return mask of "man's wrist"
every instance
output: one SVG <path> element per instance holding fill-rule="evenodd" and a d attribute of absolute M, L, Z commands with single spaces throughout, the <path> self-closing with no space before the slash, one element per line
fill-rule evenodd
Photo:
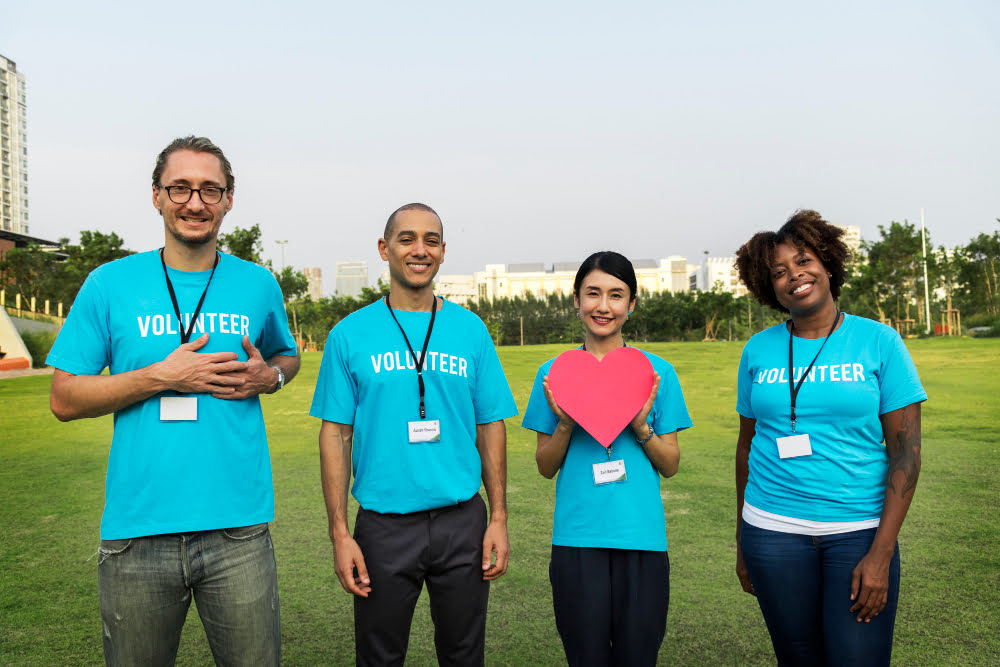
<path fill-rule="evenodd" d="M 275 365 L 268 365 L 268 367 L 276 371 L 276 379 L 274 384 L 271 390 L 266 393 L 272 394 L 282 389 L 285 382 L 285 377 L 283 372 L 279 366 Z"/>

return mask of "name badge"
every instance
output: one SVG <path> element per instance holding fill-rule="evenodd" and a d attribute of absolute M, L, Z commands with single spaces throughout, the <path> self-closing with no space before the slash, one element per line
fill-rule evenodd
<path fill-rule="evenodd" d="M 425 420 L 423 421 L 412 421 L 408 422 L 408 427 L 409 443 L 440 442 L 441 438 L 440 420 Z"/>
<path fill-rule="evenodd" d="M 626 473 L 624 459 L 616 460 L 593 464 L 594 484 L 601 485 L 615 482 L 626 481 Z"/>
<path fill-rule="evenodd" d="M 796 434 L 798 435 L 777 438 L 776 441 L 778 448 L 780 459 L 811 455 L 812 451 L 808 434 Z"/>
<path fill-rule="evenodd" d="M 160 398 L 160 421 L 197 421 L 197 396 L 165 396 Z"/>

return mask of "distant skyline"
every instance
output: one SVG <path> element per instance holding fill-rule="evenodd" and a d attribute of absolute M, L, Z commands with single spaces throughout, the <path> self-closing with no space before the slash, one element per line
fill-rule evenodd
<path fill-rule="evenodd" d="M 816 208 L 831 222 L 858 226 L 866 240 L 892 220 L 919 222 L 922 206 L 933 244 L 951 247 L 999 228 L 1000 6 L 993 1 L 810 3 L 506 3 L 501 6 L 449 3 L 293 3 L 287 6 L 233 1 L 151 7 L 125 2 L 8 2 L 0 12 L 0 53 L 16 62 L 27 81 L 30 234 L 76 241 L 81 230 L 115 231 L 136 251 L 162 246 L 162 224 L 150 202 L 150 175 L 155 155 L 175 136 L 193 133 L 211 137 L 230 156 L 237 180 L 234 206 L 222 230 L 261 225 L 265 256 L 278 264 L 283 239 L 286 265 L 321 268 L 330 294 L 337 261 L 366 261 L 372 282 L 382 273 L 375 244 L 388 214 L 400 204 L 421 200 L 441 212 L 448 244 L 442 274 L 471 273 L 490 263 L 579 261 L 596 249 L 615 249 L 633 258 L 726 256 L 759 229 L 775 229 L 797 208 Z"/>

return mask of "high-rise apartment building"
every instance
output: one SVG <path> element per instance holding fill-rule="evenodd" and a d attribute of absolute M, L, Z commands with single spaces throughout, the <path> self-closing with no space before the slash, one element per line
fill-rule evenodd
<path fill-rule="evenodd" d="M 312 301 L 317 302 L 322 296 L 322 275 L 321 268 L 317 267 L 307 267 L 302 270 L 308 282 L 307 293 Z"/>
<path fill-rule="evenodd" d="M 25 235 L 29 232 L 28 217 L 27 138 L 26 111 L 26 91 L 24 74 L 18 72 L 14 62 L 0 55 L 0 229 Z"/>
<path fill-rule="evenodd" d="M 362 287 L 368 286 L 367 262 L 337 262 L 335 281 L 337 295 L 355 297 L 360 296 Z"/>

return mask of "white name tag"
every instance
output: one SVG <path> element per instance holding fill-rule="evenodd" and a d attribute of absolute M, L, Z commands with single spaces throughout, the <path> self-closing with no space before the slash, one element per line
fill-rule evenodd
<path fill-rule="evenodd" d="M 598 485 L 622 481 L 626 481 L 626 473 L 624 459 L 594 464 L 593 465 L 594 482 Z"/>
<path fill-rule="evenodd" d="M 812 453 L 809 437 L 806 433 L 797 435 L 777 438 L 776 441 L 778 447 L 779 455 L 782 459 L 801 456 L 811 455 Z"/>
<path fill-rule="evenodd" d="M 197 421 L 197 396 L 165 396 L 160 398 L 160 421 Z"/>
<path fill-rule="evenodd" d="M 440 420 L 426 420 L 424 421 L 412 421 L 408 422 L 409 443 L 440 442 L 441 438 Z"/>

